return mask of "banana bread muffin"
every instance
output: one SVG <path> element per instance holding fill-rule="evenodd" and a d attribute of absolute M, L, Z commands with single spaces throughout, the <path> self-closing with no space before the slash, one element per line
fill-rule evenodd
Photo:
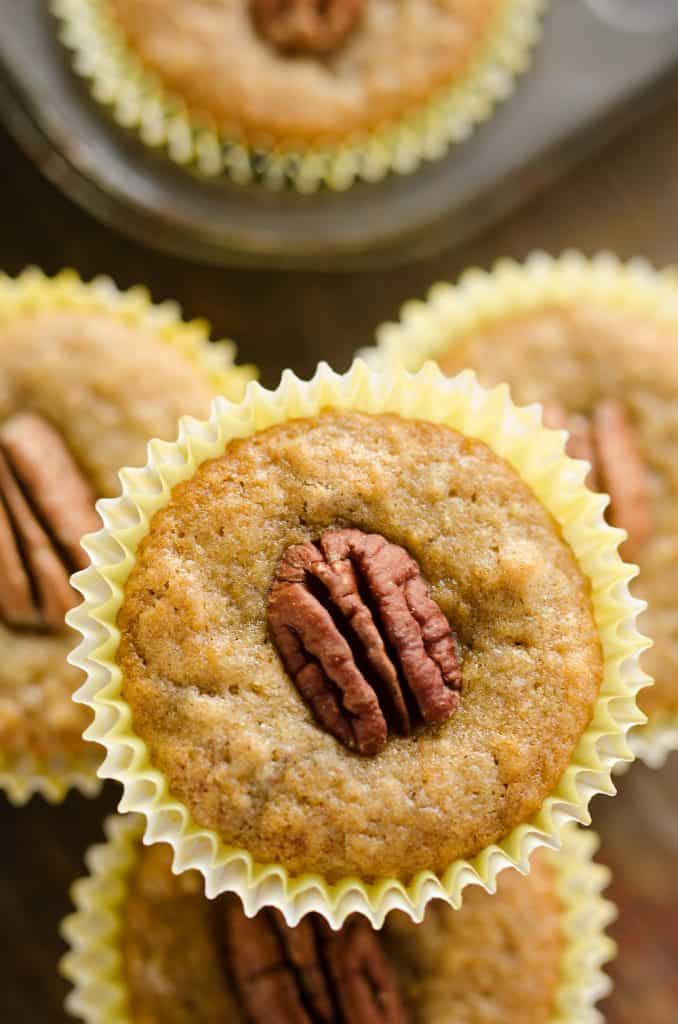
<path fill-rule="evenodd" d="M 282 864 L 293 875 L 316 871 L 332 882 L 344 876 L 410 878 L 422 869 L 443 872 L 455 859 L 471 857 L 531 817 L 557 785 L 590 719 L 602 682 L 602 652 L 588 582 L 553 518 L 511 465 L 486 445 L 441 424 L 398 416 L 334 410 L 278 424 L 227 444 L 223 455 L 201 465 L 154 516 L 127 581 L 118 623 L 121 635 L 117 658 L 133 730 L 148 746 L 151 761 L 198 824 L 213 829 L 225 844 L 244 847 L 257 862 Z"/>
<path fill-rule="evenodd" d="M 536 41 L 543 0 L 297 0 L 53 0 L 66 25 L 63 37 L 79 56 L 75 67 L 92 80 L 95 96 L 109 103 L 121 125 L 137 127 L 145 143 L 164 146 L 176 163 L 197 165 L 206 174 L 228 173 L 241 184 L 256 179 L 278 188 L 287 183 L 309 192 L 324 181 L 336 188 L 348 187 L 357 176 L 376 181 L 390 170 L 411 171 L 425 158 L 438 158 L 450 144 L 466 138 L 474 124 L 489 117 L 495 103 L 509 95 L 514 78 L 527 67 L 529 47 Z"/>
<path fill-rule="evenodd" d="M 80 737 L 91 716 L 71 701 L 72 692 L 82 681 L 80 672 L 65 661 L 75 637 L 64 624 L 64 613 L 80 600 L 69 584 L 69 575 L 89 562 L 79 543 L 81 535 L 101 527 L 93 501 L 118 491 L 118 466 L 143 463 L 149 437 L 173 438 L 180 413 L 206 414 L 218 385 L 230 383 L 234 396 L 240 395 L 247 373 L 231 368 L 229 349 L 208 357 L 205 339 L 196 345 L 195 329 L 173 323 L 171 316 L 133 315 L 125 306 L 123 296 L 105 301 L 94 288 L 63 283 L 42 281 L 43 298 L 0 319 L 0 670 L 0 775 L 22 760 L 35 766 L 58 762 L 63 768 L 90 749 Z M 73 299 L 69 309 L 64 293 Z"/>
<path fill-rule="evenodd" d="M 314 142 L 319 136 L 341 138 L 359 131 L 367 131 L 402 114 L 462 76 L 487 39 L 505 0 L 331 0 L 325 6 L 313 0 L 296 0 L 288 5 L 276 0 L 109 0 L 114 17 L 140 61 L 199 118 L 232 129 L 248 141 L 298 139 Z"/>
<path fill-rule="evenodd" d="M 339 931 L 331 932 L 320 916 L 313 913 L 291 928 L 277 909 L 268 908 L 247 919 L 237 898 L 230 895 L 207 901 L 199 872 L 171 873 L 172 851 L 168 845 L 141 846 L 142 821 L 135 815 L 110 817 L 105 824 L 107 842 L 88 851 L 90 874 L 73 887 L 76 911 L 63 922 L 62 933 L 70 949 L 60 967 L 73 986 L 65 1005 L 72 1014 L 92 1024 L 306 1024 L 316 1021 L 399 1024 L 576 1024 L 597 1018 L 594 1006 L 611 988 L 602 968 L 615 951 L 604 931 L 615 915 L 613 905 L 601 896 L 609 881 L 609 870 L 592 861 L 599 842 L 590 830 L 566 828 L 561 853 L 536 851 L 529 878 L 507 870 L 493 894 L 471 889 L 462 908 L 455 911 L 442 900 L 430 903 L 421 923 L 415 924 L 399 911 L 390 912 L 381 930 L 372 930 L 365 918 L 353 913 Z"/>
<path fill-rule="evenodd" d="M 646 314 L 593 301 L 556 304 L 550 301 L 542 307 L 487 324 L 453 342 L 438 358 L 441 368 L 452 376 L 465 366 L 476 369 L 482 382 L 489 386 L 507 380 L 518 403 L 544 401 L 547 422 L 571 430 L 570 454 L 589 459 L 593 465 L 592 486 L 611 495 L 610 520 L 630 534 L 623 555 L 639 564 L 641 572 L 633 588 L 649 605 L 640 623 L 655 644 L 645 656 L 645 667 L 656 683 L 641 693 L 640 705 L 650 716 L 667 711 L 678 712 L 678 611 L 674 583 L 678 569 L 678 326 L 672 326 Z"/>
<path fill-rule="evenodd" d="M 201 877 L 192 871 L 177 877 L 171 873 L 171 850 L 163 845 L 138 850 L 121 913 L 122 980 L 126 993 L 126 1019 L 132 1024 L 300 1024 L 320 1021 L 378 1024 L 547 1024 L 554 1019 L 565 944 L 557 870 L 549 854 L 538 856 L 528 879 L 515 872 L 504 872 L 495 896 L 474 889 L 458 912 L 439 901 L 429 905 L 423 923 L 416 925 L 400 912 L 390 914 L 382 932 L 375 932 L 363 918 L 352 917 L 335 933 L 315 914 L 295 928 L 287 927 L 278 911 L 267 909 L 248 921 L 236 897 L 225 896 L 212 903 L 204 899 Z"/>

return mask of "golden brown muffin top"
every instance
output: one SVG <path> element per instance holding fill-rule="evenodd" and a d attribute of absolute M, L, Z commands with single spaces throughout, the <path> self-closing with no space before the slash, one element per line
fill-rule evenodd
<path fill-rule="evenodd" d="M 553 1017 L 563 948 L 557 873 L 548 854 L 535 857 L 529 878 L 513 872 L 503 872 L 494 896 L 473 888 L 457 912 L 441 902 L 430 903 L 422 924 L 416 925 L 398 911 L 388 916 L 383 931 L 370 937 L 385 953 L 388 969 L 397 986 L 404 1019 L 411 1024 L 546 1024 Z M 124 904 L 122 938 L 123 975 L 127 986 L 129 1016 L 134 1024 L 240 1024 L 245 1020 L 228 948 L 224 945 L 223 916 L 231 911 L 242 914 L 233 897 L 222 897 L 212 903 L 205 899 L 198 873 L 171 875 L 171 852 L 164 845 L 139 850 Z M 243 935 L 253 927 L 241 919 Z"/>
<path fill-rule="evenodd" d="M 229 444 L 223 456 L 203 465 L 155 516 L 128 581 L 119 619 L 123 694 L 131 706 L 134 731 L 146 741 L 152 761 L 199 824 L 216 830 L 225 843 L 246 848 L 258 862 L 279 862 L 294 874 L 316 870 L 332 880 L 354 872 L 365 878 L 394 875 L 407 879 L 422 869 L 444 870 L 455 858 L 471 856 L 530 817 L 556 785 L 588 723 L 602 676 L 600 641 L 592 616 L 589 586 L 551 516 L 508 464 L 483 444 L 440 425 L 393 416 L 328 411 L 312 419 L 291 421 Z M 291 547 L 346 527 L 379 535 L 408 552 L 458 641 L 463 676 L 458 710 L 437 724 L 417 725 L 409 737 L 392 730 L 379 754 L 362 757 L 320 726 L 284 666 L 267 628 L 267 607 L 282 555 Z"/>
<path fill-rule="evenodd" d="M 0 325 L 0 433 L 4 436 L 8 426 L 25 425 L 25 419 L 14 417 L 28 412 L 39 417 L 61 443 L 73 466 L 91 495 L 91 500 L 118 492 L 118 467 L 144 463 L 147 440 L 157 435 L 169 440 L 176 435 L 178 417 L 185 412 L 204 417 L 209 412 L 212 390 L 208 378 L 149 327 L 143 327 L 106 313 L 54 310 L 21 315 Z M 65 662 L 74 639 L 67 629 L 13 628 L 0 620 L 0 750 L 13 756 L 28 751 L 40 756 L 84 748 L 81 734 L 90 716 L 72 702 L 71 695 L 80 680 L 80 673 Z M 49 469 L 55 456 L 41 432 L 35 437 L 34 454 L 27 449 L 31 431 L 21 438 L 23 456 L 35 456 Z M 73 510 L 73 492 L 59 475 L 54 497 L 64 512 Z M 88 530 L 99 528 L 96 513 L 86 519 Z M 80 567 L 67 561 L 66 571 Z"/>
<path fill-rule="evenodd" d="M 185 100 L 189 110 L 237 136 L 253 141 L 262 138 L 315 140 L 319 137 L 341 137 L 360 130 L 371 130 L 390 119 L 397 118 L 464 75 L 486 41 L 506 0 L 367 0 L 352 31 L 341 45 L 328 54 L 282 52 L 256 29 L 249 0 L 110 0 L 111 11 L 133 50 L 167 88 Z"/>
<path fill-rule="evenodd" d="M 538 309 L 497 322 L 455 342 L 438 360 L 443 370 L 453 375 L 466 366 L 475 369 L 485 386 L 507 381 L 517 402 L 558 401 L 570 412 L 591 418 L 600 401 L 614 399 L 624 407 L 647 475 L 649 534 L 632 554 L 642 570 L 633 585 L 634 593 L 648 602 L 648 611 L 640 618 L 640 628 L 654 640 L 654 647 L 643 656 L 645 669 L 657 683 L 640 694 L 640 706 L 649 713 L 678 710 L 678 609 L 674 583 L 678 569 L 678 364 L 678 332 L 667 324 L 632 311 L 599 304 L 577 303 Z"/>

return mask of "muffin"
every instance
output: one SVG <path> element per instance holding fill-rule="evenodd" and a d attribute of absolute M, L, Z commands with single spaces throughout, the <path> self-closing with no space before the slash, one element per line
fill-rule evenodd
<path fill-rule="evenodd" d="M 678 293 L 672 273 L 659 274 L 640 261 L 624 265 L 608 255 L 588 261 L 574 253 L 557 260 L 537 254 L 523 266 L 502 262 L 490 275 L 472 271 L 463 277 L 457 288 L 438 286 L 427 304 L 407 306 L 401 325 L 388 325 L 380 330 L 379 355 L 415 368 L 428 358 L 435 358 L 446 373 L 455 374 L 463 367 L 473 368 L 488 387 L 506 380 L 517 402 L 543 402 L 548 423 L 570 430 L 570 454 L 592 461 L 590 486 L 610 493 L 609 520 L 629 533 L 623 553 L 641 567 L 634 591 L 649 604 L 641 625 L 655 643 L 645 657 L 645 666 L 657 684 L 641 694 L 640 703 L 650 722 L 635 734 L 634 743 L 651 764 L 661 764 L 668 750 L 678 746 L 678 608 L 673 584 L 678 570 L 678 411 Z"/>
<path fill-rule="evenodd" d="M 626 753 L 624 731 L 640 719 L 632 695 L 644 679 L 637 666 L 636 606 L 625 592 L 626 569 L 616 553 L 617 536 L 602 520 L 602 500 L 587 493 L 573 463 L 563 457 L 561 436 L 541 429 L 535 413 L 518 414 L 505 391 L 483 392 L 469 374 L 450 383 L 438 372 L 373 376 L 359 362 L 343 377 L 323 368 L 306 384 L 287 373 L 275 394 L 253 387 L 242 405 L 215 404 L 210 423 L 187 425 L 176 448 L 163 448 L 144 474 L 130 479 L 124 503 L 138 505 L 140 525 L 132 537 L 120 535 L 113 505 L 104 531 L 88 544 L 94 566 L 75 580 L 88 599 L 69 619 L 86 636 L 108 637 L 109 660 L 90 661 L 87 641 L 75 658 L 90 677 L 78 696 L 96 711 L 91 736 L 109 749 L 104 772 L 125 785 L 124 808 L 146 813 L 151 837 L 175 844 L 178 868 L 198 866 L 208 878 L 208 895 L 235 888 L 252 908 L 283 887 L 290 917 L 320 905 L 335 923 L 359 904 L 379 917 L 394 899 L 412 910 L 436 893 L 454 901 L 474 876 L 491 886 L 498 867 L 526 859 L 539 837 L 557 846 L 559 826 L 570 815 L 585 817 L 590 782 L 609 789 L 609 766 Z M 116 600 L 100 606 L 101 580 L 116 578 Z M 125 548 L 124 563 L 112 564 L 110 536 Z"/>
<path fill-rule="evenodd" d="M 180 413 L 206 414 L 213 396 L 224 387 L 235 397 L 241 394 L 250 371 L 232 366 L 233 348 L 223 342 L 211 352 L 203 325 L 182 323 L 172 305 L 152 307 L 142 289 L 121 293 L 106 279 L 87 286 L 68 273 L 51 280 L 34 271 L 14 280 L 0 278 L 0 651 L 0 784 L 20 803 L 38 789 L 51 799 L 61 798 L 71 781 L 90 792 L 95 785 L 93 748 L 82 741 L 82 733 L 92 716 L 72 702 L 72 693 L 82 682 L 81 673 L 66 662 L 75 638 L 64 622 L 64 615 L 79 599 L 68 580 L 72 572 L 89 564 L 79 537 L 101 527 L 93 502 L 118 492 L 117 468 L 124 463 L 143 463 L 149 437 L 173 435 Z"/>
<path fill-rule="evenodd" d="M 308 192 L 325 183 L 334 188 L 346 188 L 358 177 L 375 181 L 390 171 L 411 171 L 424 159 L 440 157 L 451 143 L 465 138 L 475 124 L 489 117 L 494 104 L 511 92 L 515 76 L 526 67 L 546 0 L 332 0 L 327 4 L 306 0 L 284 5 L 280 0 L 54 0 L 53 8 L 62 21 L 64 42 L 75 52 L 76 69 L 90 79 L 96 97 L 113 107 L 116 120 L 139 131 L 147 144 L 165 147 L 174 161 L 193 165 L 208 175 L 227 174 L 240 183 L 258 180 L 277 189 L 286 183 Z"/>
<path fill-rule="evenodd" d="M 556 1024 L 582 1024 L 597 1019 L 593 1004 L 610 989 L 601 969 L 614 949 L 603 931 L 615 914 L 610 903 L 600 897 L 609 873 L 591 860 L 597 844 L 594 834 L 571 831 L 560 856 L 540 850 L 528 879 L 513 871 L 504 873 L 494 896 L 474 888 L 459 912 L 438 901 L 430 905 L 419 925 L 395 910 L 378 933 L 361 917 L 351 916 L 340 931 L 333 933 L 322 919 L 313 915 L 291 929 L 277 910 L 264 910 L 248 921 L 236 896 L 224 896 L 207 902 L 198 873 L 171 874 L 171 849 L 161 843 L 145 849 L 140 844 L 141 822 L 132 819 L 108 819 L 108 843 L 89 854 L 92 876 L 76 884 L 73 897 L 78 911 L 64 922 L 63 933 L 71 948 L 61 967 L 74 986 L 66 1007 L 88 1024 L 186 1024 L 328 1020 L 434 1024 Z"/>

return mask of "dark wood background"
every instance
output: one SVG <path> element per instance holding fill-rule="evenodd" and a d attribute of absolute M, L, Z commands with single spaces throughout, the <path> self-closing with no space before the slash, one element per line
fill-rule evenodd
<path fill-rule="evenodd" d="M 156 300 L 177 298 L 187 314 L 208 316 L 218 333 L 237 338 L 243 359 L 259 363 L 266 384 L 274 384 L 285 365 L 307 375 L 320 357 L 345 369 L 355 348 L 368 342 L 377 323 L 394 316 L 405 299 L 422 295 L 435 279 L 454 279 L 462 268 L 471 264 L 487 267 L 499 256 L 523 257 L 535 247 L 557 252 L 571 246 L 589 253 L 608 247 L 626 258 L 641 253 L 661 265 L 678 260 L 678 89 L 660 109 L 546 193 L 464 249 L 418 265 L 360 275 L 226 271 L 195 266 L 150 251 L 97 224 L 46 184 L 9 139 L 0 133 L 0 268 L 13 274 L 32 262 L 51 272 L 72 265 L 86 278 L 108 272 L 123 286 L 145 282 Z M 600 856 L 616 873 L 611 894 L 620 907 L 620 919 L 611 931 L 621 947 L 614 968 L 615 994 L 602 1005 L 609 1024 L 674 1024 L 678 1019 L 678 754 L 661 773 L 637 766 L 620 781 L 620 796 L 595 800 L 593 819 L 604 840 Z M 56 963 L 64 949 L 56 928 L 69 907 L 68 886 L 83 873 L 83 855 L 88 845 L 101 839 L 101 821 L 116 805 L 117 791 L 112 785 L 96 802 L 72 795 L 63 807 L 52 808 L 35 798 L 28 807 L 16 811 L 0 797 L 0 1019 L 9 1024 L 61 1024 L 66 986 L 57 976 Z"/>

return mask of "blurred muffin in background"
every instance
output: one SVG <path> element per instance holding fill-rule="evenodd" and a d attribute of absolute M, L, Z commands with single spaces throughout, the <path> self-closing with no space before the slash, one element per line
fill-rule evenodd
<path fill-rule="evenodd" d="M 572 253 L 558 260 L 537 253 L 522 266 L 505 260 L 490 273 L 467 271 L 457 286 L 436 285 L 427 302 L 407 304 L 400 323 L 384 325 L 378 332 L 379 348 L 368 357 L 379 362 L 395 360 L 413 370 L 432 358 L 451 376 L 466 368 L 474 369 L 485 386 L 508 382 L 513 398 L 520 403 L 543 402 L 546 425 L 569 430 L 568 453 L 592 463 L 588 486 L 611 495 L 608 519 L 629 534 L 621 554 L 641 567 L 634 589 L 650 606 L 639 624 L 655 645 L 644 657 L 645 668 L 657 684 L 641 692 L 639 703 L 650 721 L 633 735 L 638 751 L 651 765 L 662 762 L 668 750 L 678 747 L 678 601 L 675 588 L 678 562 L 678 283 L 673 272 L 658 273 L 640 260 L 624 265 L 606 254 L 591 261 Z"/>
<path fill-rule="evenodd" d="M 164 845 L 142 848 L 138 818 L 108 821 L 109 843 L 97 849 L 94 876 L 75 884 L 76 913 L 64 923 L 64 934 L 72 949 L 63 962 L 64 973 L 76 985 L 66 1005 L 75 1015 L 93 1024 L 216 1024 L 223 1021 L 256 1024 L 303 1024 L 318 1020 L 362 1024 L 488 1024 L 501 1021 L 513 1024 L 577 1024 L 594 1019 L 593 1005 L 610 987 L 600 969 L 614 949 L 603 931 L 614 915 L 612 906 L 600 896 L 608 880 L 607 870 L 591 861 L 598 842 L 593 834 L 570 830 L 562 856 L 539 850 L 529 878 L 512 871 L 502 873 L 496 894 L 473 890 L 458 911 L 438 900 L 430 905 L 421 924 L 412 923 L 401 911 L 389 914 L 382 931 L 374 931 L 360 915 L 353 915 L 334 933 L 319 915 L 306 915 L 296 927 L 289 927 L 278 910 L 265 910 L 248 920 L 236 896 L 206 900 L 198 873 L 171 874 L 171 849 Z"/>
<path fill-rule="evenodd" d="M 174 438 L 181 414 L 205 415 L 216 392 L 240 397 L 251 370 L 233 366 L 234 348 L 228 343 L 210 346 L 206 327 L 200 323 L 183 323 L 174 305 L 152 306 L 142 288 L 121 294 L 107 279 L 86 286 L 72 273 L 49 279 L 34 271 L 14 280 L 0 277 L 0 784 L 19 804 L 37 790 L 53 800 L 61 798 L 72 783 L 90 792 L 95 787 L 93 748 L 80 737 L 90 715 L 71 701 L 72 691 L 82 682 L 81 673 L 65 661 L 76 639 L 64 622 L 65 612 L 80 600 L 68 582 L 71 573 L 88 565 L 88 557 L 79 544 L 81 536 L 100 527 L 94 500 L 118 493 L 117 469 L 123 464 L 143 465 L 149 438 Z"/>
<path fill-rule="evenodd" d="M 475 124 L 488 118 L 496 102 L 510 93 L 515 78 L 526 66 L 546 0 L 198 0 L 54 0 L 54 9 L 64 23 L 64 42 L 76 52 L 76 69 L 91 79 L 96 96 L 112 106 L 118 122 L 139 129 L 146 143 L 164 146 L 175 161 L 195 165 L 206 174 L 227 174 L 240 183 L 256 179 L 275 187 L 290 183 L 302 191 L 313 191 L 322 183 L 342 189 L 358 178 L 376 180 L 392 170 L 411 171 L 424 159 L 440 157 L 451 143 L 466 138 Z"/>

